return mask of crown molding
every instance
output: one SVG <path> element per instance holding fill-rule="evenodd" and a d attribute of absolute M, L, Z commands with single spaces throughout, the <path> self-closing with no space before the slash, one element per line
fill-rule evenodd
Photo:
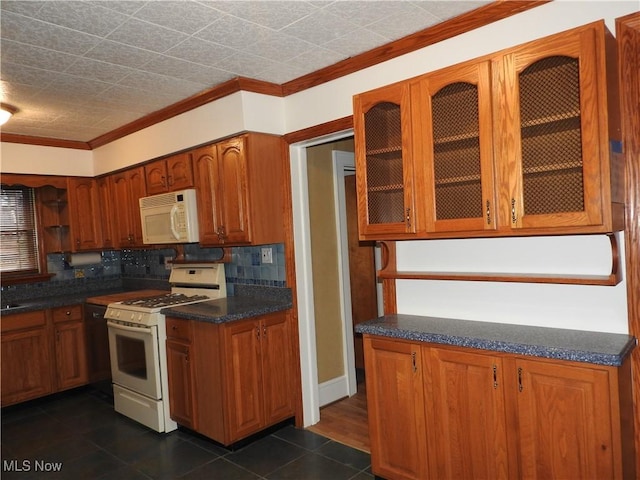
<path fill-rule="evenodd" d="M 33 145 L 48 146 L 62 148 L 67 148 L 85 150 L 91 150 L 92 148 L 89 143 L 85 142 L 52 138 L 22 135 L 9 133 L 0 133 L 0 141 L 8 143 L 16 143 Z"/>

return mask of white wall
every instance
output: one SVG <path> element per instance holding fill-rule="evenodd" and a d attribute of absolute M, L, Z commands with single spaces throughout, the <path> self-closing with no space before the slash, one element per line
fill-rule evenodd
<path fill-rule="evenodd" d="M 249 92 L 236 92 L 236 93 L 197 108 L 124 137 L 94 150 L 94 159 L 96 174 L 102 174 L 178 151 L 209 142 L 247 130 L 278 134 L 284 134 L 284 120 L 283 99 Z"/>
<path fill-rule="evenodd" d="M 7 173 L 42 174 L 73 176 L 94 176 L 93 159 L 91 150 L 82 150 L 41 146 L 2 142 L 0 146 L 0 172 Z"/>
<path fill-rule="evenodd" d="M 628 333 L 626 286 L 625 280 L 615 286 L 597 286 L 463 281 L 415 281 L 402 280 L 397 283 L 397 305 L 400 313 L 492 322 L 617 333 Z M 595 275 L 609 275 L 612 267 L 612 256 L 609 238 L 603 235 L 585 236 L 443 240 L 398 243 L 397 260 L 399 270 L 461 272 L 540 273 Z M 618 234 L 619 245 L 623 243 L 622 235 Z M 624 247 L 619 254 L 624 260 Z"/>

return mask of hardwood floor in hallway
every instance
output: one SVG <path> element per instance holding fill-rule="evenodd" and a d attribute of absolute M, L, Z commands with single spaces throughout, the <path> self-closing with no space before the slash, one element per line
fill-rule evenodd
<path fill-rule="evenodd" d="M 337 401 L 320 409 L 320 421 L 307 429 L 311 431 L 353 448 L 370 453 L 370 443 L 368 427 L 367 404 L 365 382 L 358 382 L 358 389 L 356 395 Z"/>

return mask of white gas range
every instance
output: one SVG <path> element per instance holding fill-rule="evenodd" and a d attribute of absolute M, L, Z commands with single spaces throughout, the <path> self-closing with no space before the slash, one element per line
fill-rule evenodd
<path fill-rule="evenodd" d="M 157 296 L 130 300 L 109 304 L 105 316 L 108 328 L 111 368 L 112 372 L 115 410 L 159 432 L 169 432 L 176 429 L 177 425 L 170 417 L 170 405 L 168 395 L 168 380 L 166 350 L 166 327 L 165 316 L 161 312 L 164 308 L 201 302 L 226 297 L 226 285 L 224 264 L 174 264 L 170 276 L 171 293 Z"/>

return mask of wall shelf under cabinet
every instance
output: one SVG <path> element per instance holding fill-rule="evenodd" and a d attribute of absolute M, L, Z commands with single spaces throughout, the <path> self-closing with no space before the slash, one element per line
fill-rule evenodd
<path fill-rule="evenodd" d="M 620 254 L 616 236 L 608 233 L 611 249 L 612 259 L 611 272 L 607 275 L 570 274 L 514 273 L 488 272 L 454 272 L 432 271 L 427 272 L 421 271 L 398 271 L 396 259 L 396 241 L 382 241 L 378 243 L 382 246 L 382 267 L 377 273 L 378 278 L 383 279 L 437 280 L 479 281 L 528 283 L 566 284 L 581 285 L 614 286 L 620 283 L 622 279 L 620 268 Z"/>

